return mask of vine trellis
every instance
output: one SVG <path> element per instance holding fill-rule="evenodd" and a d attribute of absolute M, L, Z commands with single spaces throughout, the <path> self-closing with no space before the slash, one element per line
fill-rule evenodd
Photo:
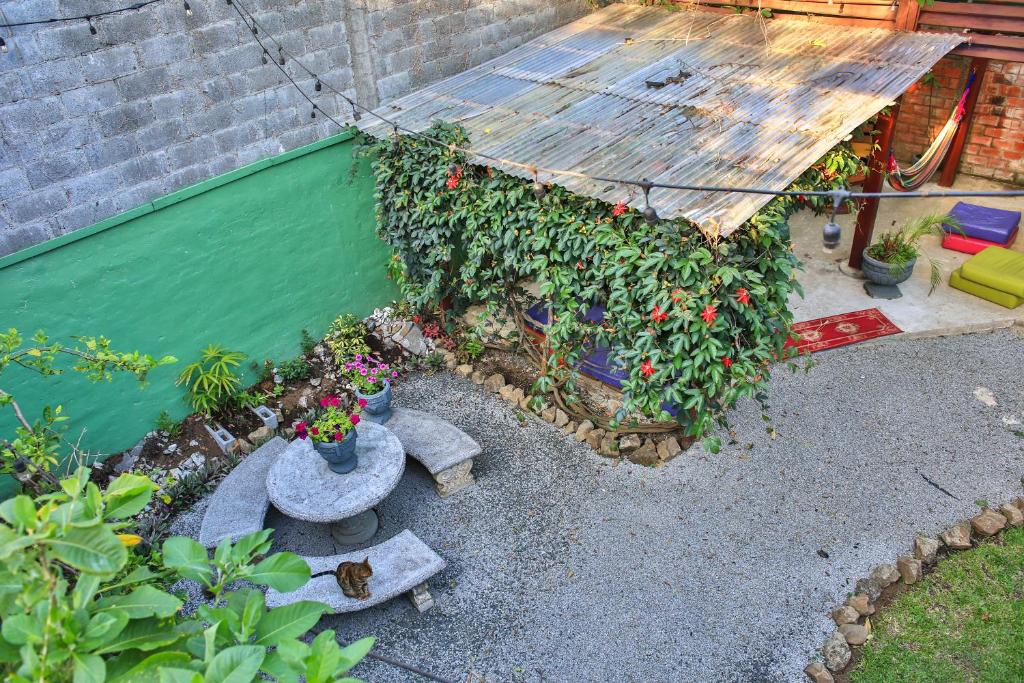
<path fill-rule="evenodd" d="M 525 281 L 535 280 L 550 312 L 543 345 L 528 349 L 543 371 L 534 388 L 576 417 L 587 417 L 611 429 L 650 431 L 682 426 L 694 439 L 707 436 L 716 422 L 725 424 L 725 410 L 746 396 L 766 405 L 765 385 L 774 362 L 791 358 L 789 294 L 800 289 L 795 273 L 799 265 L 788 239 L 787 218 L 802 205 L 819 212 L 831 207 L 828 197 L 777 197 L 725 239 L 707 235 L 683 219 L 648 222 L 637 210 L 577 195 L 553 184 L 536 193 L 531 183 L 488 167 L 472 166 L 456 147 L 468 147 L 468 137 L 459 126 L 437 121 L 427 133 L 452 145 L 447 147 L 406 136 L 363 141 L 376 178 L 378 233 L 393 249 L 391 271 L 409 302 L 421 309 L 449 306 L 459 313 L 471 304 L 485 303 L 491 313 L 502 310 L 522 324 Z M 611 420 L 587 413 L 578 397 L 575 366 L 595 343 L 613 349 L 630 376 L 622 383 L 623 407 Z M 844 142 L 809 169 L 788 189 L 812 191 L 845 188 L 847 178 L 861 169 L 860 162 Z M 605 306 L 603 321 L 585 321 L 582 314 L 594 303 Z M 677 418 L 669 426 L 637 419 L 670 420 L 664 405 L 679 407 Z M 708 435 L 704 446 L 717 451 L 719 439 Z"/>

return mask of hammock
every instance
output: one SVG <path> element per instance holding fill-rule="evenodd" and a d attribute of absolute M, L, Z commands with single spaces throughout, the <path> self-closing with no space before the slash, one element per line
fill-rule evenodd
<path fill-rule="evenodd" d="M 965 103 L 975 78 L 973 70 L 968 77 L 964 91 L 949 118 L 929 147 L 915 164 L 906 169 L 901 169 L 897 163 L 891 149 L 889 155 L 888 168 L 889 172 L 888 181 L 891 186 L 898 191 L 912 191 L 924 185 L 936 172 L 944 159 L 954 138 L 965 112 Z"/>

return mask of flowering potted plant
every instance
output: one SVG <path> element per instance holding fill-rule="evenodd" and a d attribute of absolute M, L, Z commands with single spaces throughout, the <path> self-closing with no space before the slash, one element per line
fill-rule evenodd
<path fill-rule="evenodd" d="M 341 401 L 338 396 L 330 395 L 320 400 L 320 410 L 314 413 L 309 422 L 303 421 L 295 425 L 296 436 L 303 440 L 309 437 L 315 449 L 328 463 L 329 468 L 336 473 L 348 473 L 355 469 L 358 463 L 356 448 L 357 433 L 355 429 L 360 420 L 360 412 L 367 402 L 359 400 L 351 413 L 341 408 Z"/>
<path fill-rule="evenodd" d="M 345 363 L 344 370 L 355 388 L 356 397 L 362 404 L 368 420 L 382 424 L 390 418 L 392 393 L 390 380 L 398 377 L 398 372 L 391 369 L 389 365 L 367 355 L 357 354 L 351 362 Z"/>

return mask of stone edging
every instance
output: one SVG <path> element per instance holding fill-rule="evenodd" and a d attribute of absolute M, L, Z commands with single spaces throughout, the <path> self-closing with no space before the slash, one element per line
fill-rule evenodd
<path fill-rule="evenodd" d="M 822 661 L 812 661 L 805 669 L 808 678 L 815 683 L 834 683 L 833 673 L 843 672 L 852 659 L 852 647 L 860 647 L 865 643 L 869 635 L 864 623 L 867 617 L 875 613 L 875 603 L 887 587 L 901 580 L 906 585 L 912 585 L 922 578 L 924 569 L 934 565 L 941 550 L 945 554 L 972 548 L 972 535 L 978 539 L 986 539 L 997 535 L 1005 528 L 1024 525 L 1024 498 L 1017 498 L 1011 503 L 1004 504 L 997 511 L 987 507 L 969 521 L 958 523 L 940 534 L 938 539 L 920 535 L 915 538 L 912 553 L 900 556 L 894 564 L 881 564 L 874 568 L 868 578 L 859 579 L 855 586 L 856 592 L 843 604 L 832 611 L 831 616 L 838 628 L 826 640 L 821 650 Z"/>
<path fill-rule="evenodd" d="M 498 372 L 487 376 L 468 363 L 451 368 L 458 376 L 469 379 L 523 411 L 531 412 L 562 430 L 565 435 L 585 443 L 600 454 L 609 457 L 624 457 L 637 464 L 652 466 L 673 459 L 683 450 L 676 437 L 668 436 L 656 442 L 652 438 L 643 439 L 637 434 L 625 434 L 619 437 L 595 426 L 589 419 L 577 424 L 562 410 L 525 393 L 522 389 L 507 383 L 503 375 Z"/>

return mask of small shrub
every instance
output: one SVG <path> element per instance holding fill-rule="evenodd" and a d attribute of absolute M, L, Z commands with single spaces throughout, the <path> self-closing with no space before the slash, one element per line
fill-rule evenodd
<path fill-rule="evenodd" d="M 270 359 L 265 359 L 262 364 L 262 365 L 254 361 L 250 364 L 250 368 L 257 377 L 257 383 L 261 383 L 269 381 L 273 379 L 274 371 L 274 361 Z"/>
<path fill-rule="evenodd" d="M 164 432 L 174 439 L 181 435 L 182 428 L 181 423 L 173 419 L 168 411 L 164 410 L 157 417 L 155 426 L 158 431 Z"/>
<path fill-rule="evenodd" d="M 303 328 L 300 333 L 300 344 L 303 354 L 307 355 L 312 353 L 318 341 L 311 335 L 307 329 Z"/>
<path fill-rule="evenodd" d="M 466 335 L 459 346 L 459 352 L 462 357 L 469 360 L 474 360 L 482 354 L 485 348 L 480 338 L 475 335 Z"/>
<path fill-rule="evenodd" d="M 233 401 L 237 407 L 242 409 L 251 408 L 255 408 L 263 404 L 264 399 L 263 395 L 254 393 L 247 391 L 243 391 L 233 396 Z"/>
<path fill-rule="evenodd" d="M 342 364 L 346 359 L 359 355 L 368 355 L 371 350 L 365 340 L 368 330 L 363 322 L 351 314 L 345 314 L 337 318 L 331 325 L 324 341 L 333 354 L 337 363 Z"/>
<path fill-rule="evenodd" d="M 177 379 L 176 384 L 185 386 L 187 393 L 186 399 L 194 410 L 208 417 L 215 411 L 225 405 L 237 395 L 241 384 L 239 376 L 234 373 L 245 357 L 244 353 L 226 350 L 222 345 L 211 344 L 202 351 L 200 359 L 186 366 Z"/>
<path fill-rule="evenodd" d="M 309 377 L 311 370 L 310 364 L 304 358 L 299 357 L 282 362 L 278 366 L 277 371 L 284 380 L 289 381 L 300 380 Z"/>
<path fill-rule="evenodd" d="M 435 351 L 426 356 L 425 360 L 425 364 L 430 371 L 438 371 L 444 368 L 446 362 L 445 357 L 442 353 Z"/>

